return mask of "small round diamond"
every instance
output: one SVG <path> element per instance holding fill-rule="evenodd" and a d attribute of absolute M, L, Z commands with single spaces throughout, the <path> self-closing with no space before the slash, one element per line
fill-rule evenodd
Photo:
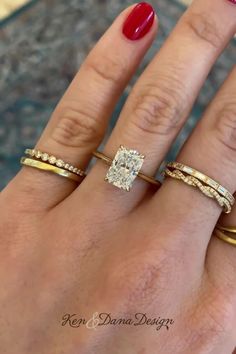
<path fill-rule="evenodd" d="M 56 161 L 56 165 L 59 167 L 63 167 L 64 165 L 64 161 L 59 159 L 59 160 Z"/>
<path fill-rule="evenodd" d="M 66 168 L 64 169 L 69 169 L 70 166 L 67 162 L 64 167 Z"/>
<path fill-rule="evenodd" d="M 36 158 L 41 158 L 42 154 L 39 150 L 36 150 L 35 155 Z"/>
<path fill-rule="evenodd" d="M 30 154 L 31 156 L 35 156 L 36 152 L 36 150 L 34 149 L 32 149 Z"/>
<path fill-rule="evenodd" d="M 43 153 L 41 158 L 42 158 L 43 161 L 47 161 L 49 157 L 49 156 L 47 153 Z"/>
<path fill-rule="evenodd" d="M 49 162 L 50 164 L 54 164 L 56 161 L 56 157 L 54 156 L 50 156 L 49 158 Z"/>
<path fill-rule="evenodd" d="M 69 171 L 73 171 L 74 167 L 72 166 L 70 166 L 69 169 Z"/>
<path fill-rule="evenodd" d="M 73 173 L 77 173 L 78 170 L 79 169 L 75 167 L 73 170 Z"/>

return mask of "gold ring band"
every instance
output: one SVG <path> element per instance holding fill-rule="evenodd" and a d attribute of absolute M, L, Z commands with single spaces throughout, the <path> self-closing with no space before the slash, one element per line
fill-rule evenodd
<path fill-rule="evenodd" d="M 231 233 L 236 234 L 236 227 L 231 226 L 225 227 L 227 226 L 222 226 L 218 224 L 217 224 L 216 228 L 222 231 L 228 232 Z"/>
<path fill-rule="evenodd" d="M 81 182 L 81 178 L 77 175 L 74 173 L 61 168 L 44 162 L 33 159 L 26 157 L 22 157 L 20 161 L 22 165 L 23 165 L 39 169 L 44 171 L 48 171 L 67 178 L 77 182 Z"/>
<path fill-rule="evenodd" d="M 233 195 L 225 188 L 217 182 L 208 176 L 202 173 L 191 167 L 190 167 L 178 162 L 171 162 L 167 164 L 167 168 L 173 168 L 179 170 L 188 174 L 196 178 L 201 181 L 205 184 L 211 187 L 230 202 L 231 206 L 235 204 L 235 199 Z"/>
<path fill-rule="evenodd" d="M 236 246 L 236 239 L 232 238 L 224 233 L 224 232 L 220 230 L 216 227 L 214 231 L 214 235 L 218 238 L 227 243 L 231 245 Z"/>
<path fill-rule="evenodd" d="M 65 162 L 61 159 L 42 151 L 34 149 L 26 149 L 25 152 L 25 154 L 29 156 L 40 160 L 51 165 L 54 165 L 58 167 L 69 171 L 79 176 L 84 177 L 86 176 L 86 173 L 82 170 L 70 164 Z"/>
<path fill-rule="evenodd" d="M 164 172 L 166 176 L 182 181 L 188 185 L 195 187 L 196 187 L 207 197 L 215 199 L 219 205 L 223 208 L 224 212 L 227 214 L 231 212 L 232 208 L 229 201 L 225 198 L 221 196 L 220 196 L 218 192 L 212 188 L 208 186 L 204 186 L 199 180 L 192 176 L 188 176 L 184 175 L 181 171 L 177 170 L 171 171 L 167 168 Z"/>
<path fill-rule="evenodd" d="M 145 174 L 140 171 L 138 171 L 137 174 L 137 176 L 147 182 L 159 187 L 161 186 L 161 183 L 153 177 L 145 175 Z M 112 165 L 114 160 L 106 155 L 99 151 L 94 151 L 92 155 L 106 163 L 109 167 L 110 166 Z M 140 154 L 137 151 L 133 150 L 129 150 L 122 146 L 121 145 L 118 151 L 118 152 L 123 149 L 127 154 L 131 151 L 133 152 L 133 151 L 137 154 L 136 155 Z M 142 159 L 143 158 L 145 157 L 141 155 Z M 128 188 L 125 190 L 129 190 Z M 123 188 L 122 186 L 121 188 Z"/>
<path fill-rule="evenodd" d="M 99 159 L 104 161 L 108 166 L 110 166 L 112 162 L 112 158 L 109 157 L 98 151 L 94 151 L 93 154 L 93 156 Z"/>
<path fill-rule="evenodd" d="M 226 214 L 230 213 L 235 200 L 231 193 L 229 192 L 223 187 L 221 185 L 202 173 L 192 168 L 176 162 L 172 162 L 167 164 L 167 166 L 163 173 L 164 175 L 175 179 L 180 180 L 187 184 L 197 188 L 205 195 L 210 198 L 213 198 L 223 209 Z"/>

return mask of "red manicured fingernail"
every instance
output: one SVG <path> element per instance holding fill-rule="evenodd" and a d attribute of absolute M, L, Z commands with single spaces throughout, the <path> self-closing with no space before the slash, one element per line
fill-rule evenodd
<path fill-rule="evenodd" d="M 129 15 L 126 20 L 123 27 L 123 33 L 128 39 L 133 40 L 137 40 L 143 37 L 148 33 L 152 26 L 154 21 L 155 16 L 155 12 L 152 6 L 145 2 L 141 2 L 143 3 L 140 3 L 136 6 L 134 8 Z"/>
<path fill-rule="evenodd" d="M 230 2 L 234 4 L 236 4 L 236 0 L 227 0 Z"/>

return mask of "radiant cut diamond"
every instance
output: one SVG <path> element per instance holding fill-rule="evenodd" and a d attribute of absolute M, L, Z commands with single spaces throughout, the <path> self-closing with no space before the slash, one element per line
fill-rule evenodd
<path fill-rule="evenodd" d="M 125 190 L 130 192 L 133 182 L 137 176 L 142 166 L 145 157 L 135 150 L 125 148 L 124 146 L 120 146 L 114 158 L 105 178 L 105 180 L 117 187 Z"/>

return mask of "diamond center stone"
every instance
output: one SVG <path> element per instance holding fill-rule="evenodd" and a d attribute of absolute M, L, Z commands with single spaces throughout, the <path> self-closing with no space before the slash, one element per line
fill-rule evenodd
<path fill-rule="evenodd" d="M 125 190 L 130 192 L 133 182 L 137 176 L 142 166 L 145 157 L 135 150 L 125 148 L 124 146 L 120 146 L 106 175 L 105 180 L 117 187 Z"/>

